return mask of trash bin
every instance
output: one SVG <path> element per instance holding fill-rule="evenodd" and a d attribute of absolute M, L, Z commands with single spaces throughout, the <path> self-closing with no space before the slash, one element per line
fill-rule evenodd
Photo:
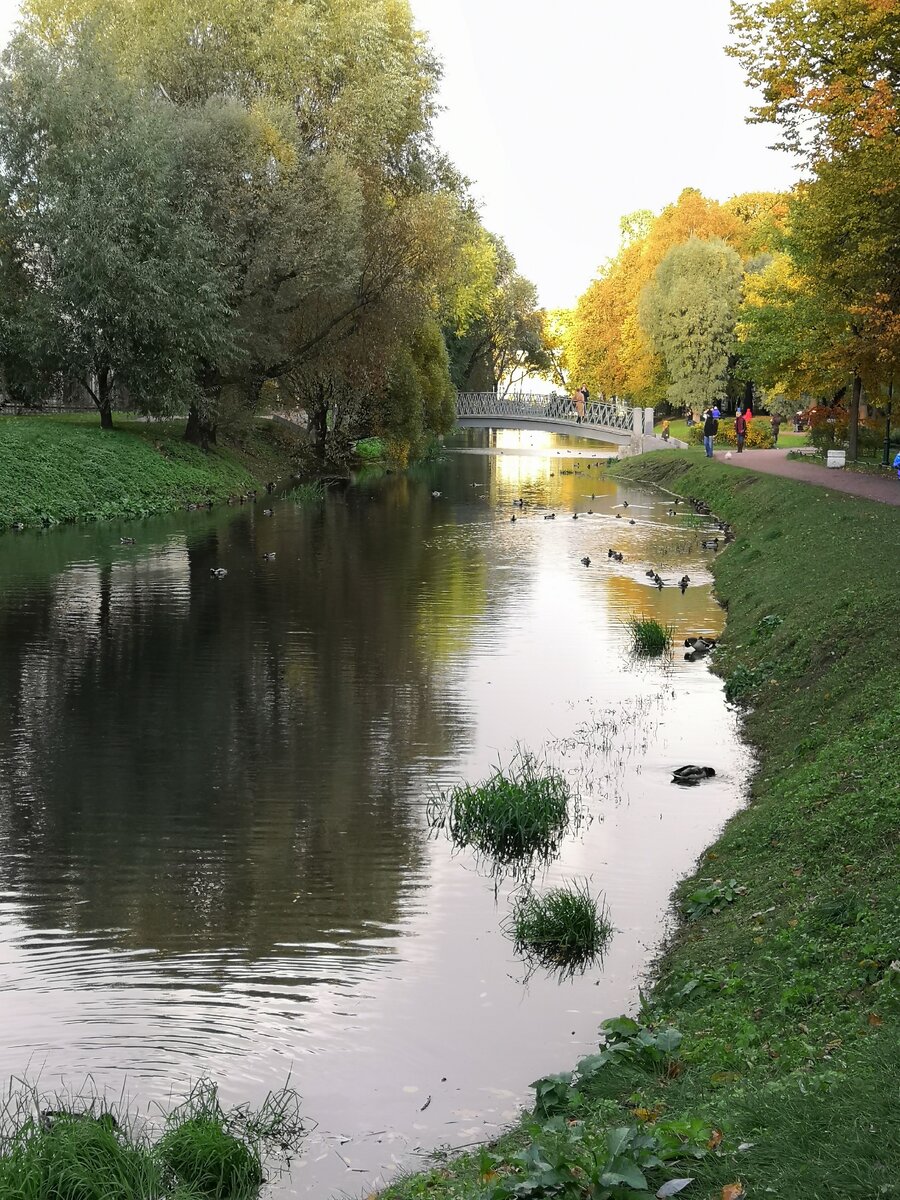
<path fill-rule="evenodd" d="M 826 466 L 830 468 L 844 468 L 846 461 L 846 450 L 827 450 Z"/>

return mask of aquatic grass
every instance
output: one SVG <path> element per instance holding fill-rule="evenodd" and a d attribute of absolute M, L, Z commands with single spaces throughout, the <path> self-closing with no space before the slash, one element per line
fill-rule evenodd
<path fill-rule="evenodd" d="M 531 752 L 520 750 L 505 769 L 500 766 L 485 780 L 477 784 L 464 784 L 438 795 L 429 805 L 429 819 L 433 829 L 448 829 L 451 840 L 460 848 L 469 847 L 490 858 L 500 867 L 528 863 L 536 857 L 548 858 L 556 852 L 571 820 L 579 817 L 578 801 L 565 777 Z"/>
<path fill-rule="evenodd" d="M 592 895 L 587 880 L 579 880 L 553 888 L 541 895 L 529 890 L 520 895 L 515 903 L 508 926 L 516 951 L 532 962 L 542 966 L 573 971 L 588 966 L 601 955 L 613 931 L 605 901 Z"/>
<path fill-rule="evenodd" d="M 256 1196 L 263 1179 L 261 1162 L 257 1150 L 226 1130 L 223 1117 L 198 1117 L 182 1122 L 165 1135 L 156 1148 L 161 1166 L 179 1186 L 194 1195 L 224 1200 L 240 1200 Z"/>
<path fill-rule="evenodd" d="M 0 1141 L 0 1196 L 26 1200 L 102 1200 L 115 1196 L 128 1200 L 157 1200 L 163 1193 L 161 1171 L 148 1146 L 121 1129 L 113 1113 L 102 1112 L 98 1115 L 60 1112 L 49 1116 L 36 1115 Z"/>
<path fill-rule="evenodd" d="M 90 1090 L 83 1095 L 40 1096 L 35 1090 L 13 1082 L 0 1113 L 0 1197 L 22 1200 L 204 1200 L 255 1200 L 264 1181 L 263 1151 L 297 1149 L 306 1131 L 299 1115 L 299 1097 L 289 1088 L 270 1094 L 259 1108 L 222 1109 L 215 1084 L 203 1080 L 166 1118 L 164 1133 L 154 1143 L 152 1123 L 129 1112 L 122 1098 L 114 1105 Z"/>
<path fill-rule="evenodd" d="M 632 652 L 641 657 L 657 657 L 671 652 L 674 638 L 674 627 L 665 625 L 651 618 L 632 616 L 625 623 L 631 635 Z"/>
<path fill-rule="evenodd" d="M 285 498 L 300 506 L 319 504 L 324 502 L 327 493 L 324 484 L 316 480 L 297 484 L 285 494 Z"/>

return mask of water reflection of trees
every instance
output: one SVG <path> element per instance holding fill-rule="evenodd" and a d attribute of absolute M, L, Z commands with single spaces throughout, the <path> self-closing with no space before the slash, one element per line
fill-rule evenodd
<path fill-rule="evenodd" d="M 260 957 L 277 944 L 352 939 L 369 923 L 388 926 L 398 918 L 402 893 L 419 877 L 424 833 L 417 779 L 429 761 L 456 752 L 466 728 L 447 681 L 445 627 L 453 626 L 452 648 L 486 601 L 486 566 L 475 540 L 458 539 L 451 554 L 430 544 L 436 513 L 427 487 L 396 479 L 313 510 L 280 510 L 278 521 L 265 521 L 259 510 L 211 514 L 184 532 L 162 521 L 156 547 L 138 546 L 130 557 L 109 550 L 109 532 L 80 533 L 76 560 L 41 574 L 32 562 L 27 586 L 0 599 L 0 885 L 28 898 L 23 910 L 38 928 L 107 929 L 116 943 L 172 951 L 228 945 Z M 209 577 L 215 562 L 229 567 L 226 580 Z M 262 549 L 277 551 L 276 563 L 262 562 Z"/>

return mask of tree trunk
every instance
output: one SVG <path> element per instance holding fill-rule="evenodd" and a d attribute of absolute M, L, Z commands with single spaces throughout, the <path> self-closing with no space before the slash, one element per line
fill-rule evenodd
<path fill-rule="evenodd" d="M 854 373 L 850 408 L 848 434 L 848 456 L 851 461 L 855 461 L 858 457 L 858 442 L 860 403 L 862 388 L 862 380 L 858 373 Z"/>
<path fill-rule="evenodd" d="M 113 429 L 111 409 L 111 375 L 108 368 L 102 368 L 97 374 L 97 391 L 94 397 L 100 416 L 101 429 Z"/>
<path fill-rule="evenodd" d="M 324 401 L 316 405 L 309 417 L 309 424 L 314 436 L 314 446 L 317 459 L 321 462 L 325 461 L 327 430 L 328 406 Z"/>
<path fill-rule="evenodd" d="M 199 411 L 195 405 L 191 404 L 184 433 L 184 440 L 193 445 L 201 446 L 201 425 Z"/>

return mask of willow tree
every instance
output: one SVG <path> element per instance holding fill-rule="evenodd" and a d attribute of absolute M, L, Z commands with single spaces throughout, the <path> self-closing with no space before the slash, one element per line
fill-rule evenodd
<path fill-rule="evenodd" d="M 728 364 L 735 342 L 735 326 L 741 296 L 742 262 L 738 253 L 721 239 L 704 240 L 693 237 L 683 244 L 672 248 L 663 259 L 641 297 L 639 318 L 651 342 L 664 359 L 669 381 L 667 396 L 670 403 L 680 408 L 700 407 L 725 396 Z"/>
<path fill-rule="evenodd" d="M 206 223 L 198 183 L 190 177 L 182 122 L 171 104 L 120 79 L 105 53 L 88 37 L 66 47 L 42 45 L 20 35 L 7 50 L 0 75 L 0 241 L 5 275 L 16 281 L 14 299 L 7 309 L 2 352 L 18 381 L 36 387 L 58 378 L 79 385 L 97 406 L 103 427 L 111 427 L 114 397 L 126 397 L 145 411 L 157 413 L 181 409 L 199 397 L 198 372 L 206 361 L 236 362 L 237 352 L 228 300 L 228 278 L 220 272 L 216 242 Z"/>
<path fill-rule="evenodd" d="M 187 0 L 30 0 L 24 8 L 23 35 L 31 44 L 61 53 L 91 33 L 128 87 L 171 108 L 187 126 L 193 176 L 199 179 L 204 224 L 215 247 L 217 274 L 225 283 L 237 356 L 210 354 L 197 370 L 198 395 L 191 407 L 187 435 L 202 442 L 213 439 L 223 393 L 238 391 L 252 407 L 266 386 L 303 378 L 309 365 L 345 355 L 351 346 L 365 359 L 371 350 L 363 335 L 369 327 L 397 342 L 445 307 L 445 292 L 461 286 L 453 256 L 468 227 L 461 180 L 431 144 L 431 118 L 439 71 L 403 0 L 345 0 L 339 5 L 311 0 L 209 0 L 200 7 Z"/>

